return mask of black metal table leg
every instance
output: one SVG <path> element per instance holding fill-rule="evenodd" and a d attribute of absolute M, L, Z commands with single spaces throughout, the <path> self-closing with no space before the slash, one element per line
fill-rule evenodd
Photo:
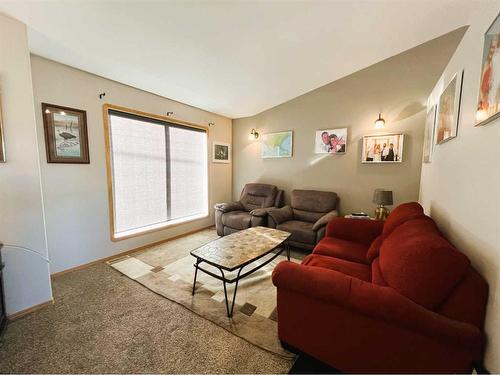
<path fill-rule="evenodd" d="M 285 246 L 287 258 L 288 261 L 290 261 L 290 246 L 288 240 L 285 241 Z"/>
<path fill-rule="evenodd" d="M 226 285 L 226 281 L 223 270 L 222 269 L 218 269 L 220 270 L 222 274 L 222 278 L 224 290 L 225 300 L 227 315 L 228 317 L 232 317 L 230 315 L 228 302 L 227 289 Z"/>
<path fill-rule="evenodd" d="M 226 283 L 226 279 L 224 273 L 222 269 L 219 269 L 222 275 L 222 279 L 223 283 L 225 297 L 226 309 L 228 318 L 232 318 L 233 314 L 236 297 L 237 290 L 241 272 L 244 268 L 242 266 L 239 270 L 236 278 L 235 287 L 233 294 L 233 298 L 231 304 L 231 308 L 229 308 L 229 303 L 228 299 Z"/>
<path fill-rule="evenodd" d="M 195 265 L 194 264 L 195 269 L 194 282 L 193 280 L 192 295 L 196 294 L 195 293 L 195 289 L 197 276 L 198 269 L 198 266 L 201 260 L 198 258 Z"/>

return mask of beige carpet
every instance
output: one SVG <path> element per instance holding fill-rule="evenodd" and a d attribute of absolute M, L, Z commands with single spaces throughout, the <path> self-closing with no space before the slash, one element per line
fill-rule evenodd
<path fill-rule="evenodd" d="M 286 260 L 286 256 L 280 256 L 254 273 L 239 281 L 233 317 L 227 318 L 223 285 L 221 281 L 202 272 L 198 272 L 196 294 L 192 296 L 192 288 L 195 258 L 190 255 L 184 255 L 204 243 L 211 241 L 217 237 L 213 231 L 206 231 L 193 236 L 166 243 L 138 254 L 128 256 L 109 262 L 110 266 L 127 276 L 162 296 L 181 304 L 195 313 L 211 321 L 234 334 L 262 348 L 285 358 L 293 359 L 294 355 L 284 350 L 281 346 L 277 334 L 276 289 L 272 283 L 271 276 L 274 267 L 280 262 Z M 216 274 L 220 274 L 219 269 L 203 263 L 204 268 Z M 231 303 L 234 288 L 234 284 L 227 284 L 229 298 Z M 231 279 L 236 276 L 236 272 L 225 272 L 227 278 Z M 247 270 L 266 260 L 265 258 L 245 268 Z M 184 257 L 177 259 L 173 253 L 182 253 Z"/>
<path fill-rule="evenodd" d="M 55 304 L 10 323 L 0 343 L 0 373 L 287 373 L 292 365 L 292 361 L 276 356 L 241 339 L 180 305 L 160 296 L 104 264 L 94 266 L 60 276 L 53 281 Z M 186 256 L 185 247 L 186 241 L 192 245 L 215 238 L 214 231 L 205 231 L 171 243 L 174 249 L 167 251 L 160 246 L 136 256 L 154 266 L 156 259 L 168 258 L 175 260 Z"/>

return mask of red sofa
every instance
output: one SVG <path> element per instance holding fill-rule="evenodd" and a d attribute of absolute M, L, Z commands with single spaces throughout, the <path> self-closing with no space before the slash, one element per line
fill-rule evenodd
<path fill-rule="evenodd" d="M 481 364 L 485 340 L 483 325 L 488 294 L 488 284 L 472 267 L 467 257 L 458 251 L 442 235 L 432 219 L 424 215 L 422 207 L 417 203 L 406 203 L 395 208 L 385 222 L 365 220 L 338 218 L 329 222 L 325 236 L 301 264 L 283 261 L 273 271 L 273 282 L 277 289 L 278 327 L 279 338 L 284 345 L 308 354 L 341 371 L 362 373 L 389 372 L 453 372 L 457 373 L 471 371 L 474 364 Z"/>

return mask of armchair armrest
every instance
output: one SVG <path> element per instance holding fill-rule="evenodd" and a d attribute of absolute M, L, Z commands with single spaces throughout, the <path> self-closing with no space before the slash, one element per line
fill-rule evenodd
<path fill-rule="evenodd" d="M 280 224 L 282 223 L 293 219 L 293 211 L 291 207 L 287 205 L 281 208 L 269 208 L 268 211 L 269 216 L 274 220 L 275 224 Z"/>
<path fill-rule="evenodd" d="M 315 232 L 323 226 L 328 224 L 328 222 L 337 217 L 338 217 L 338 211 L 336 210 L 332 210 L 324 215 L 315 222 L 312 228 Z"/>
<path fill-rule="evenodd" d="M 326 236 L 330 237 L 334 237 L 345 240 L 359 243 L 368 246 L 382 233 L 384 222 L 377 220 L 358 219 L 340 218 L 335 218 L 328 223 L 326 231 Z"/>
<path fill-rule="evenodd" d="M 244 211 L 244 209 L 243 205 L 239 202 L 230 202 L 226 203 L 219 203 L 215 204 L 214 209 L 223 212 L 237 211 L 238 210 Z"/>
<path fill-rule="evenodd" d="M 267 216 L 268 212 L 268 208 L 257 208 L 259 209 L 255 209 L 251 211 L 250 210 L 250 215 L 258 217 L 263 217 Z"/>
<path fill-rule="evenodd" d="M 290 262 L 282 261 L 273 271 L 272 279 L 275 286 L 316 299 L 348 309 L 354 314 L 359 314 L 383 321 L 389 324 L 456 345 L 476 350 L 484 345 L 484 334 L 474 325 L 450 319 L 425 308 L 417 304 L 388 287 L 381 286 L 360 280 L 336 271 L 318 267 L 301 265 Z"/>

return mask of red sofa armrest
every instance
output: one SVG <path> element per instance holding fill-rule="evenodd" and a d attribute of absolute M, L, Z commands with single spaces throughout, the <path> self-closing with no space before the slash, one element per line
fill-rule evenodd
<path fill-rule="evenodd" d="M 319 267 L 307 266 L 285 261 L 279 264 L 273 272 L 272 279 L 274 284 L 278 289 L 282 288 L 339 306 L 349 310 L 354 314 L 361 314 L 385 321 L 387 323 L 425 335 L 431 338 L 481 352 L 484 344 L 484 335 L 480 329 L 470 324 L 454 320 L 438 314 L 417 304 L 398 293 L 394 289 L 377 285 L 357 279 L 336 271 Z"/>
<path fill-rule="evenodd" d="M 326 236 L 333 237 L 348 241 L 356 242 L 368 246 L 382 233 L 384 222 L 377 220 L 360 219 L 340 218 L 334 218 L 328 223 L 326 231 Z"/>

